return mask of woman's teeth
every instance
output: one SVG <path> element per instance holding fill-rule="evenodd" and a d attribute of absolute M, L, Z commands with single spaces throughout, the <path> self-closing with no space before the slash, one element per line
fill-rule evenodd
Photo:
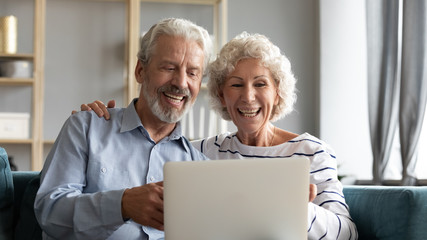
<path fill-rule="evenodd" d="M 256 116 L 260 109 L 246 110 L 239 109 L 239 112 L 243 114 L 243 116 L 248 117 L 252 117 Z"/>

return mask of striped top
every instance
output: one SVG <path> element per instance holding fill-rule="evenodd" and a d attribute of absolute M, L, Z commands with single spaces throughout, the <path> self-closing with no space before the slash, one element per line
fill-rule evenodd
<path fill-rule="evenodd" d="M 345 201 L 342 190 L 342 186 L 337 177 L 337 165 L 335 153 L 326 143 L 307 133 L 302 134 L 291 140 L 276 146 L 266 147 L 260 147 L 244 145 L 240 142 L 235 133 L 224 133 L 217 136 L 211 137 L 205 139 L 193 141 L 192 145 L 211 159 L 233 159 L 256 158 L 267 158 L 301 156 L 305 156 L 309 158 L 311 163 L 310 168 L 310 183 L 317 185 L 318 193 L 313 202 L 308 204 L 308 239 L 357 239 L 357 232 L 356 227 L 349 214 L 349 209 Z"/>

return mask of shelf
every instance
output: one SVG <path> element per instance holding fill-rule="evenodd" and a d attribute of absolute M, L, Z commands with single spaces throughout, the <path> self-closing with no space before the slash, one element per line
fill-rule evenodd
<path fill-rule="evenodd" d="M 37 171 L 41 170 L 43 161 L 41 137 L 43 112 L 43 93 L 44 87 L 43 83 L 44 53 L 44 32 L 45 8 L 46 0 L 30 0 L 22 1 L 0 0 L 0 4 L 4 14 L 13 14 L 17 16 L 20 28 L 23 32 L 17 36 L 24 44 L 20 47 L 23 52 L 12 53 L 0 53 L 0 63 L 2 63 L 2 69 L 0 80 L 0 88 L 6 89 L 7 95 L 4 97 L 7 103 L 13 102 L 13 91 L 17 90 L 17 97 L 22 97 L 20 94 L 22 86 L 31 88 L 31 93 L 25 96 L 31 99 L 31 111 L 30 134 L 31 138 L 25 139 L 0 139 L 0 144 L 7 145 L 15 145 L 10 147 L 16 154 L 20 155 L 20 150 L 23 146 L 26 150 L 21 154 L 27 158 L 29 146 L 30 170 Z M 9 72 L 9 64 L 12 66 L 19 66 L 13 71 Z M 12 86 L 17 88 L 10 91 L 6 87 Z M 6 110 L 14 105 L 3 107 L 2 111 Z M 17 105 L 22 105 L 21 101 L 17 101 Z M 33 45 L 32 50 L 29 44 L 24 43 L 31 43 Z M 5 9 L 2 8 L 5 2 L 6 4 Z M 24 66 L 25 62 L 29 64 Z M 2 97 L 0 101 L 4 101 Z M 3 68 L 6 68 L 6 73 Z M 23 108 L 27 109 L 27 106 Z"/>
<path fill-rule="evenodd" d="M 13 54 L 0 53 L 0 61 L 6 62 L 25 61 L 32 64 L 31 74 L 21 75 L 4 74 L 1 76 L 23 76 L 19 78 L 0 77 L 0 88 L 4 88 L 7 95 L 0 99 L 0 103 L 5 99 L 13 103 L 13 92 L 9 93 L 9 88 L 23 94 L 31 89 L 31 97 L 29 93 L 25 96 L 31 99 L 31 126 L 30 139 L 0 139 L 0 144 L 10 144 L 13 151 L 19 152 L 19 149 L 25 149 L 23 156 L 30 152 L 30 169 L 34 171 L 41 171 L 46 153 L 53 145 L 55 141 L 51 139 L 44 139 L 44 128 L 53 128 L 42 121 L 53 117 L 45 114 L 45 96 L 50 92 L 46 90 L 45 73 L 49 65 L 45 63 L 46 52 L 50 54 L 47 48 L 54 49 L 51 45 L 46 46 L 46 21 L 46 11 L 47 0 L 26 0 L 24 5 L 21 1 L 5 0 L 0 0 L 0 5 L 7 4 L 4 14 L 12 14 L 15 8 L 23 12 L 33 10 L 34 14 L 27 13 L 20 16 L 21 22 L 25 25 L 33 24 L 33 29 L 28 25 L 25 32 L 28 36 L 21 34 L 19 39 L 32 42 L 33 47 L 20 48 L 24 51 Z M 120 45 L 111 45 L 118 48 L 123 46 L 125 50 L 122 58 L 123 51 L 119 54 L 120 59 L 107 62 L 111 64 L 125 60 L 126 78 L 120 89 L 124 88 L 124 103 L 130 102 L 135 96 L 139 96 L 139 89 L 133 73 L 137 63 L 136 54 L 139 49 L 139 40 L 141 36 L 141 30 L 140 26 L 141 20 L 141 2 L 163 3 L 213 5 L 213 19 L 212 34 L 219 37 L 215 38 L 216 49 L 226 42 L 227 30 L 226 26 L 227 20 L 227 0 L 80 0 L 91 2 L 95 1 L 106 2 L 123 2 L 124 4 L 118 4 L 123 10 L 123 14 L 125 39 L 120 39 Z M 55 8 L 61 5 L 52 0 L 50 7 Z M 123 70 L 117 68 L 118 76 L 123 77 Z M 206 83 L 200 89 L 206 93 Z M 79 27 L 77 21 L 72 27 Z M 112 41 L 119 41 L 113 35 Z M 114 18 L 108 18 L 109 21 L 115 21 Z M 58 79 L 55 74 L 51 79 Z M 56 90 L 52 96 L 56 98 Z M 16 104 L 21 104 L 18 100 Z"/>
<path fill-rule="evenodd" d="M 32 78 L 10 78 L 0 77 L 0 84 L 5 85 L 30 85 L 34 84 L 34 79 Z"/>
<path fill-rule="evenodd" d="M 45 140 L 44 139 L 43 144 L 48 145 L 53 145 L 55 141 L 56 140 Z"/>
<path fill-rule="evenodd" d="M 3 144 L 29 144 L 33 143 L 33 139 L 0 139 L 0 143 Z"/>
<path fill-rule="evenodd" d="M 142 2 L 147 2 L 160 3 L 158 2 L 167 3 L 185 4 L 189 4 L 206 5 L 212 5 L 216 4 L 221 1 L 219 0 L 139 0 Z"/>
<path fill-rule="evenodd" d="M 34 78 L 28 77 L 30 78 L 24 78 L 20 77 L 14 78 L 16 77 L 1 77 L 0 75 L 0 84 L 5 85 L 31 85 L 35 82 Z M 30 63 L 31 65 L 34 60 L 34 55 L 32 54 L 8 54 L 0 53 L 0 62 L 5 61 L 7 62 L 12 61 L 21 60 L 28 61 L 32 62 Z"/>
<path fill-rule="evenodd" d="M 0 53 L 0 59 L 3 58 L 9 58 L 23 60 L 33 60 L 34 56 L 33 54 L 8 54 Z"/>

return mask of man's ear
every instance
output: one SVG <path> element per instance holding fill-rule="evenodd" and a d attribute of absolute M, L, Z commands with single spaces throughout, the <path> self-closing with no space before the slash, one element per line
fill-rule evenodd
<path fill-rule="evenodd" d="M 144 70 L 144 66 L 139 59 L 137 62 L 137 64 L 135 68 L 135 76 L 136 80 L 138 83 L 142 83 L 143 81 L 144 73 L 143 75 Z"/>

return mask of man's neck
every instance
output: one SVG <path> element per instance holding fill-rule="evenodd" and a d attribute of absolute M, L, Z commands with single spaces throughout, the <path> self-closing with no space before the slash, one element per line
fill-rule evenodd
<path fill-rule="evenodd" d="M 170 135 L 175 128 L 176 127 L 176 123 L 169 123 L 161 121 L 158 117 L 153 114 L 148 106 L 147 107 L 141 99 L 137 99 L 139 100 L 135 103 L 135 108 L 138 115 L 144 127 L 148 132 L 151 138 L 157 143 L 162 139 Z"/>

